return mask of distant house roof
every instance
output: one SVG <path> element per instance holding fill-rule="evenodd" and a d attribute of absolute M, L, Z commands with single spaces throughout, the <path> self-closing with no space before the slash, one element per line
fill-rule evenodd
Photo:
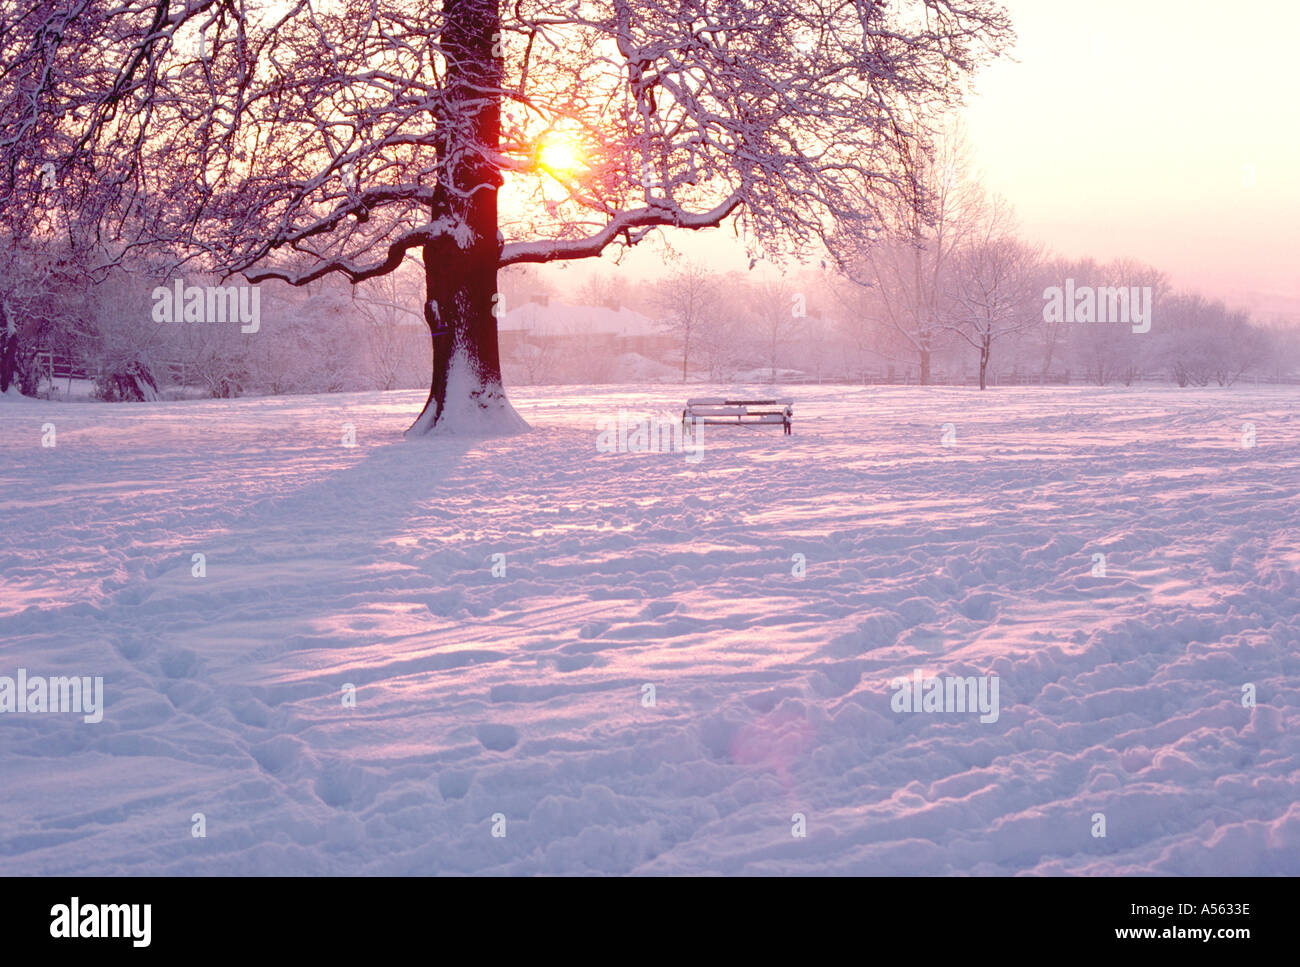
<path fill-rule="evenodd" d="M 625 338 L 658 335 L 664 333 L 662 327 L 650 317 L 625 307 L 614 309 L 603 306 L 573 305 L 552 300 L 544 305 L 534 302 L 529 302 L 508 311 L 498 324 L 499 332 L 524 332 L 539 335 L 613 335 Z"/>

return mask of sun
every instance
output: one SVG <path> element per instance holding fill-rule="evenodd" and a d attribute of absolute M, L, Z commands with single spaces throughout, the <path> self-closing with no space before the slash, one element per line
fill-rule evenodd
<path fill-rule="evenodd" d="M 537 152 L 537 166 L 556 176 L 571 176 L 585 166 L 580 148 L 573 140 L 560 136 L 553 136 L 545 139 L 540 143 Z"/>

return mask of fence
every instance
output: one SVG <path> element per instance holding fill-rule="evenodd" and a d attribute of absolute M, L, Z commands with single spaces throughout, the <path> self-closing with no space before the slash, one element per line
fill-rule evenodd
<path fill-rule="evenodd" d="M 778 382 L 784 385 L 919 385 L 919 379 L 913 374 L 890 374 L 870 373 L 851 375 L 841 373 L 782 377 Z M 1096 381 L 1087 377 L 1068 373 L 1048 374 L 1014 373 L 990 374 L 987 379 L 988 386 L 1029 386 L 1062 385 L 1097 386 Z M 1300 385 L 1300 376 L 1266 375 L 1248 374 L 1234 379 L 1233 385 Z M 1106 385 L 1121 386 L 1132 384 L 1162 384 L 1175 385 L 1169 373 L 1144 373 L 1133 377 L 1126 382 L 1119 378 L 1108 378 Z M 979 375 L 931 374 L 928 382 L 929 386 L 978 386 Z M 1213 381 L 1209 385 L 1219 385 Z"/>
<path fill-rule="evenodd" d="M 877 385 L 920 385 L 919 380 L 915 375 L 907 373 L 868 373 L 851 375 L 841 374 L 787 376 L 780 379 L 779 383 L 795 385 L 828 384 Z M 988 385 L 1069 385 L 1072 381 L 1071 374 L 989 374 Z M 928 381 L 930 386 L 959 386 L 978 385 L 978 375 L 932 373 Z"/>
<path fill-rule="evenodd" d="M 55 350 L 43 349 L 36 352 L 38 371 L 53 384 L 55 380 L 95 380 L 104 373 L 101 364 L 91 364 Z M 152 372 L 161 382 L 176 385 L 189 385 L 186 380 L 194 377 L 193 367 L 185 362 L 176 360 L 158 360 L 151 363 Z"/>
<path fill-rule="evenodd" d="M 36 354 L 38 371 L 49 379 L 52 384 L 55 379 L 94 379 L 100 372 L 96 369 L 90 369 L 83 363 L 63 354 L 49 350 L 39 350 Z"/>

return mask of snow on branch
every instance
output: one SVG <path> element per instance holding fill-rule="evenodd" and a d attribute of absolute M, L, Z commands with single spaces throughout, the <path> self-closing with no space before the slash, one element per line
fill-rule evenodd
<path fill-rule="evenodd" d="M 597 256 L 621 235 L 626 236 L 634 229 L 664 226 L 693 229 L 716 227 L 740 206 L 742 199 L 737 193 L 708 212 L 688 213 L 676 207 L 650 207 L 620 212 L 600 231 L 582 239 L 508 243 L 503 246 L 499 266 L 530 262 L 537 263 Z"/>
<path fill-rule="evenodd" d="M 432 0 L 361 0 L 252 6 L 213 0 L 73 0 L 56 5 L 33 4 L 8 17 L 0 34 L 0 58 L 12 68 L 0 76 L 0 219 L 29 232 L 56 199 L 98 237 L 156 247 L 177 258 L 202 257 L 215 269 L 303 283 L 334 272 L 355 280 L 394 270 L 406 252 L 444 237 L 464 246 L 494 242 L 468 214 L 494 194 L 502 265 L 594 256 L 610 245 L 632 245 L 655 227 L 706 228 L 733 217 L 750 242 L 776 253 L 820 241 L 837 226 L 878 221 L 879 187 L 906 179 L 906 159 L 937 112 L 960 100 L 971 70 L 1011 42 L 1010 21 L 994 0 L 813 0 L 705 2 L 701 0 Z"/>

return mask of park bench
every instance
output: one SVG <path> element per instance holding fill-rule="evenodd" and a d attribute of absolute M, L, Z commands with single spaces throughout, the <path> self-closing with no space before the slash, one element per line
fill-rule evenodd
<path fill-rule="evenodd" d="M 790 435 L 793 407 L 793 399 L 744 399 L 698 398 L 688 400 L 682 417 L 684 427 L 687 423 L 709 425 L 745 425 L 766 424 L 783 425 L 785 435 Z"/>

